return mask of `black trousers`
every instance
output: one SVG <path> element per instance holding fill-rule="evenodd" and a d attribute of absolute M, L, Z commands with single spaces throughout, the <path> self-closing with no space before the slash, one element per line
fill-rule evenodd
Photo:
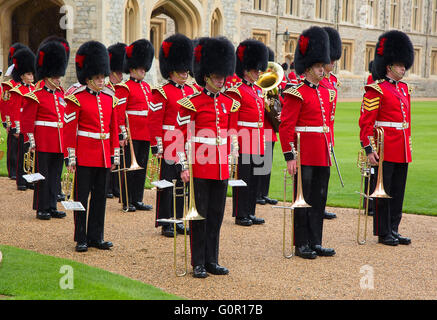
<path fill-rule="evenodd" d="M 196 205 L 199 214 L 205 218 L 205 220 L 190 221 L 190 225 L 191 233 L 190 237 L 191 245 L 191 262 L 193 266 L 202 265 L 206 263 L 218 263 L 220 231 L 224 215 L 228 180 L 218 180 L 194 178 L 193 182 Z"/>
<path fill-rule="evenodd" d="M 74 200 L 82 203 L 86 211 L 74 211 L 74 218 L 75 226 L 74 241 L 81 243 L 89 241 L 104 241 L 104 227 L 106 203 L 106 199 L 107 177 L 109 168 L 95 167 L 89 167 L 77 166 L 76 168 Z M 89 207 L 88 209 L 88 200 L 90 196 Z"/>
<path fill-rule="evenodd" d="M 393 232 L 397 233 L 402 216 L 402 210 L 405 190 L 408 168 L 408 163 L 398 163 L 383 161 L 383 182 L 386 193 L 392 197 L 387 199 L 381 198 L 375 199 L 376 206 L 376 210 L 373 221 L 374 221 L 374 235 L 381 236 L 383 237 Z M 378 167 L 374 167 L 376 176 L 378 171 Z"/>
<path fill-rule="evenodd" d="M 35 172 L 38 172 L 46 178 L 37 182 L 36 182 L 34 190 L 33 205 L 34 210 L 42 212 L 47 212 L 57 209 L 57 197 L 59 190 L 58 190 L 61 178 L 63 163 L 63 153 L 36 152 L 36 157 Z"/>
<path fill-rule="evenodd" d="M 255 215 L 256 207 L 256 202 L 259 180 L 258 176 L 266 172 L 263 161 L 262 156 L 258 155 L 240 154 L 238 161 L 238 178 L 246 182 L 247 186 L 245 187 L 233 187 L 233 217 L 242 218 L 248 218 L 249 215 Z"/>
<path fill-rule="evenodd" d="M 110 171 L 109 171 L 107 179 L 108 179 L 107 190 L 107 194 L 113 194 L 114 196 L 119 195 L 119 179 L 118 174 L 117 172 L 113 173 Z"/>
<path fill-rule="evenodd" d="M 305 245 L 313 246 L 322 244 L 323 222 L 324 211 L 326 204 L 329 178 L 330 176 L 330 167 L 320 166 L 307 166 L 301 165 L 302 177 L 302 186 L 303 196 L 305 200 L 312 207 L 306 208 L 296 208 L 294 211 L 294 220 L 295 246 L 298 247 Z M 294 186 L 298 186 L 296 182 Z"/>
<path fill-rule="evenodd" d="M 13 134 L 9 133 L 8 132 L 7 141 L 7 164 L 8 174 L 9 178 L 16 177 L 17 162 L 18 144 L 18 138 L 16 138 Z"/>
<path fill-rule="evenodd" d="M 162 189 L 157 189 L 156 208 L 156 219 L 174 218 L 174 214 L 173 187 L 169 187 Z M 181 179 L 177 169 L 174 161 L 166 160 L 162 159 L 161 164 L 161 172 L 160 179 L 163 180 L 164 179 L 172 183 L 175 178 L 176 181 L 176 187 L 179 188 L 183 186 L 183 183 Z M 183 218 L 184 201 L 182 196 L 184 191 L 181 189 L 177 189 L 176 192 L 177 195 L 182 195 L 176 197 L 176 218 Z M 166 224 L 167 223 L 160 223 L 156 222 L 155 227 Z"/>
<path fill-rule="evenodd" d="M 257 198 L 260 198 L 267 197 L 269 193 L 269 189 L 271 176 L 271 172 L 273 160 L 273 151 L 275 143 L 276 142 L 270 141 L 266 141 L 265 144 L 266 147 L 265 152 L 265 156 L 263 157 L 264 161 L 264 165 L 267 171 L 266 174 L 261 174 L 256 176 L 259 180 L 258 185 L 258 189 Z"/>
<path fill-rule="evenodd" d="M 132 171 L 127 171 L 128 199 L 130 204 L 143 201 L 144 191 L 146 176 L 147 166 L 150 146 L 150 142 L 148 141 L 133 140 L 132 142 L 135 156 L 137 161 L 138 165 L 144 169 Z M 130 147 L 128 144 L 124 149 L 126 160 L 126 167 L 130 167 L 131 161 Z M 123 204 L 126 205 L 126 197 L 124 176 L 123 174 L 122 181 L 122 185 L 120 186 L 120 190 L 123 194 Z M 121 159 L 122 167 L 124 166 L 123 161 Z"/>
<path fill-rule="evenodd" d="M 365 178 L 364 181 L 364 193 L 366 192 L 369 184 L 370 183 L 369 191 L 370 193 L 368 194 L 371 194 L 375 188 L 376 186 L 376 182 L 377 178 L 375 173 L 374 173 L 370 175 L 370 178 Z M 374 199 L 369 199 L 368 204 L 369 208 L 368 209 L 369 212 L 375 212 L 375 206 L 376 200 Z M 363 198 L 363 204 L 362 206 L 365 210 L 367 203 L 366 198 Z"/>
<path fill-rule="evenodd" d="M 18 139 L 17 148 L 17 152 L 16 173 L 16 181 L 17 187 L 22 186 L 27 186 L 27 182 L 23 177 L 24 173 L 25 174 L 23 166 L 24 160 L 24 153 L 26 153 L 28 149 L 28 144 L 26 147 L 24 143 L 24 138 L 23 134 L 20 133 Z"/>

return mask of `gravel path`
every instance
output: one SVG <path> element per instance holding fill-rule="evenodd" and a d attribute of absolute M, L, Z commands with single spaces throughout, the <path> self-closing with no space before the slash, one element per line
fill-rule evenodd
<path fill-rule="evenodd" d="M 306 260 L 296 257 L 285 259 L 282 255 L 282 211 L 271 209 L 271 205 L 257 206 L 257 215 L 266 219 L 266 224 L 249 227 L 236 226 L 231 216 L 232 199 L 228 199 L 221 235 L 219 263 L 231 269 L 228 276 L 210 276 L 205 279 L 194 279 L 190 274 L 179 279 L 175 276 L 173 270 L 173 240 L 160 235 L 160 228 L 154 228 L 154 212 L 122 213 L 117 199 L 108 199 L 105 229 L 105 239 L 114 242 L 113 250 L 103 251 L 92 248 L 86 253 L 76 253 L 74 249 L 73 232 L 73 216 L 70 211 L 65 219 L 37 220 L 31 206 L 33 192 L 29 190 L 24 192 L 16 190 L 15 181 L 0 177 L 0 244 L 6 244 L 84 263 L 151 284 L 164 290 L 189 299 L 262 299 L 271 300 L 294 299 L 437 299 L 437 258 L 436 249 L 437 217 L 404 214 L 400 233 L 412 238 L 412 245 L 391 247 L 377 244 L 376 237 L 370 236 L 372 223 L 369 218 L 369 232 L 367 244 L 361 246 L 356 243 L 356 211 L 351 209 L 329 208 L 338 215 L 337 219 L 324 221 L 324 246 L 335 248 L 337 254 L 333 257 L 319 257 L 314 260 Z M 154 204 L 155 192 L 146 190 L 144 203 Z M 178 236 L 180 252 L 179 257 L 182 265 L 183 236 Z"/>

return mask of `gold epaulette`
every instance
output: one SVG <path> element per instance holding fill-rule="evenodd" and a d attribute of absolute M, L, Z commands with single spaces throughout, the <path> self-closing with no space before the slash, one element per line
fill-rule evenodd
<path fill-rule="evenodd" d="M 238 94 L 239 97 L 241 97 L 241 93 L 239 92 L 238 87 L 241 86 L 242 83 L 241 82 L 237 84 L 236 85 L 231 87 L 226 90 L 226 93 L 231 92 Z"/>
<path fill-rule="evenodd" d="M 407 83 L 403 81 L 398 81 L 406 85 L 408 90 L 409 95 L 411 95 L 413 91 L 413 86 L 408 84 L 409 83 Z"/>
<path fill-rule="evenodd" d="M 9 90 L 9 92 L 13 92 L 17 93 L 22 96 L 23 96 L 23 95 L 19 89 L 22 85 L 20 84 L 18 85 L 13 88 Z"/>
<path fill-rule="evenodd" d="M 78 106 L 80 107 L 80 103 L 74 94 L 72 94 L 67 96 L 66 95 L 65 100 L 68 100 L 72 102 Z"/>
<path fill-rule="evenodd" d="M 297 97 L 302 100 L 303 100 L 303 98 L 301 94 L 297 89 L 298 88 L 301 86 L 301 85 L 297 87 L 295 87 L 297 88 L 291 87 L 289 88 L 283 92 L 283 93 L 292 95 Z"/>
<path fill-rule="evenodd" d="M 363 100 L 363 108 L 368 111 L 372 111 L 379 108 L 380 97 L 377 97 L 370 99 L 366 97 L 364 97 Z"/>
<path fill-rule="evenodd" d="M 167 82 L 165 83 L 164 83 L 160 85 L 153 88 L 152 90 L 157 90 L 167 101 L 167 97 L 164 88 L 163 90 L 163 86 L 164 86 L 169 83 Z"/>
<path fill-rule="evenodd" d="M 191 95 L 181 99 L 177 101 L 178 104 L 185 108 L 196 112 L 197 111 L 194 106 L 190 99 L 196 96 L 200 95 L 200 92 L 198 92 Z"/>
<path fill-rule="evenodd" d="M 24 95 L 24 97 L 29 98 L 35 101 L 39 104 L 39 101 L 36 95 L 35 96 L 35 91 L 37 91 L 42 90 L 40 89 L 38 90 L 36 90 L 32 92 L 30 92 Z"/>
<path fill-rule="evenodd" d="M 336 91 L 331 89 L 328 89 L 329 93 L 329 101 L 332 102 L 335 100 L 336 96 Z"/>
<path fill-rule="evenodd" d="M 381 94 L 383 94 L 383 91 L 382 90 L 378 84 L 381 82 L 377 81 L 371 84 L 365 85 L 365 88 L 371 88 L 375 90 Z"/>
<path fill-rule="evenodd" d="M 2 82 L 1 84 L 2 86 L 5 85 L 9 86 L 11 88 L 15 87 L 14 86 L 12 82 L 12 80 L 10 80 L 8 81 Z"/>
<path fill-rule="evenodd" d="M 115 85 L 116 88 L 118 86 L 126 88 L 130 93 L 130 90 L 128 86 L 125 82 L 121 82 L 116 84 Z"/>
<path fill-rule="evenodd" d="M 40 89 L 41 89 L 41 84 L 43 81 L 44 80 L 40 80 L 36 83 L 35 88 L 35 90 Z"/>

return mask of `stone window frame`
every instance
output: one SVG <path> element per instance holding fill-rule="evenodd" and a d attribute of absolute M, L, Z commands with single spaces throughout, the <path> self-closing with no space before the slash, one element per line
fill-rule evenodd
<path fill-rule="evenodd" d="M 378 23 L 378 9 L 379 1 L 377 0 L 367 0 L 367 13 L 371 12 L 370 13 L 366 18 L 366 24 L 369 26 L 377 27 Z"/>
<path fill-rule="evenodd" d="M 325 21 L 329 19 L 329 0 L 316 0 L 315 9 L 315 14 L 314 18 L 317 20 L 320 20 Z"/>
<path fill-rule="evenodd" d="M 422 75 L 421 61 L 422 51 L 422 47 L 414 47 L 414 60 L 413 64 L 409 70 L 409 75 L 412 76 L 421 77 Z"/>
<path fill-rule="evenodd" d="M 300 7 L 300 0 L 286 0 L 286 6 L 285 11 L 286 15 L 299 17 Z"/>
<path fill-rule="evenodd" d="M 217 7 L 213 12 L 211 16 L 210 25 L 210 36 L 212 37 L 219 36 L 222 32 L 223 34 L 223 29 L 222 25 L 223 25 L 222 21 L 223 21 L 221 13 L 219 9 Z"/>
<path fill-rule="evenodd" d="M 252 38 L 258 40 L 262 42 L 267 46 L 269 46 L 271 37 L 271 31 L 266 29 L 252 29 Z"/>
<path fill-rule="evenodd" d="M 299 36 L 299 34 L 294 34 L 294 33 L 289 35 L 289 39 L 284 45 L 284 56 L 288 55 L 286 54 L 291 54 L 293 57 L 294 55 L 297 44 Z"/>
<path fill-rule="evenodd" d="M 253 10 L 258 11 L 262 11 L 267 12 L 268 6 L 268 0 L 253 0 Z"/>
<path fill-rule="evenodd" d="M 431 33 L 433 34 L 437 34 L 437 0 L 431 0 L 433 1 L 432 16 L 432 29 Z"/>
<path fill-rule="evenodd" d="M 431 51 L 431 56 L 430 54 L 431 59 L 430 64 L 431 65 L 430 72 L 430 76 L 435 77 L 433 76 L 437 77 L 437 48 L 432 48 Z"/>
<path fill-rule="evenodd" d="M 165 18 L 155 17 L 151 19 L 150 24 L 150 33 L 152 33 L 154 29 L 155 38 L 153 40 L 151 34 L 150 35 L 150 39 L 155 49 L 155 58 L 159 59 L 159 49 L 155 48 L 160 48 L 162 43 L 164 39 L 163 38 L 164 36 L 167 32 L 167 21 Z"/>
<path fill-rule="evenodd" d="M 130 44 L 138 38 L 139 30 L 138 22 L 139 20 L 139 8 L 137 0 L 127 0 L 124 10 L 124 36 L 125 42 Z"/>
<path fill-rule="evenodd" d="M 412 31 L 421 32 L 423 28 L 423 21 L 422 17 L 423 9 L 423 1 L 421 0 L 412 0 L 411 19 L 411 29 Z"/>
<path fill-rule="evenodd" d="M 364 62 L 364 68 L 366 72 L 369 72 L 368 68 L 370 61 L 372 61 L 374 58 L 375 53 L 376 49 L 376 43 L 374 42 L 370 43 L 369 41 L 368 43 L 366 43 L 365 53 Z"/>
<path fill-rule="evenodd" d="M 355 1 L 353 0 L 342 0 L 341 3 L 341 22 L 346 23 L 352 24 L 354 21 Z"/>
<path fill-rule="evenodd" d="M 337 69 L 341 72 L 351 73 L 352 74 L 354 69 L 353 56 L 355 44 L 355 40 L 350 40 L 342 39 L 342 54 L 337 66 Z"/>
<path fill-rule="evenodd" d="M 389 22 L 390 28 L 399 28 L 400 24 L 401 0 L 390 0 L 390 15 Z M 393 9 L 394 7 L 394 11 Z"/>

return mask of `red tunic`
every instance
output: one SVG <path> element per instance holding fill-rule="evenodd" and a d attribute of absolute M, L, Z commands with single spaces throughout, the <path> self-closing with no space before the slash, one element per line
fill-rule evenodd
<path fill-rule="evenodd" d="M 119 132 L 122 131 L 121 127 L 126 127 L 126 112 L 129 118 L 128 118 L 132 140 L 150 141 L 149 123 L 148 119 L 149 107 L 150 102 L 152 102 L 152 93 L 149 85 L 145 81 L 141 81 L 132 78 L 124 83 L 115 84 L 116 91 L 115 95 L 119 100 L 118 114 Z"/>
<path fill-rule="evenodd" d="M 322 86 L 317 86 L 305 80 L 296 88 L 290 88 L 284 91 L 284 102 L 281 114 L 281 123 L 279 129 L 279 133 L 283 152 L 286 160 L 290 160 L 294 159 L 291 144 L 292 142 L 295 150 L 297 151 L 296 132 L 300 132 L 300 138 L 301 164 L 312 166 L 331 166 L 330 151 L 330 139 L 329 135 L 330 121 L 330 91 Z"/>
<path fill-rule="evenodd" d="M 28 93 L 33 91 L 35 87 L 32 85 L 19 84 L 9 91 L 10 99 L 6 103 L 6 107 L 7 113 L 5 114 L 10 116 L 11 124 L 11 129 L 16 129 L 16 133 L 22 133 L 21 126 L 21 116 L 23 111 L 24 101 L 23 96 Z"/>
<path fill-rule="evenodd" d="M 117 121 L 117 115 L 115 108 L 118 102 L 109 90 L 105 89 L 98 93 L 86 87 L 80 87 L 71 95 L 65 97 L 67 104 L 65 115 L 64 140 L 64 156 L 67 157 L 70 155 L 69 151 L 74 150 L 77 161 L 77 165 L 92 167 L 103 167 L 107 168 L 111 167 L 111 158 L 114 154 L 114 150 L 119 148 Z"/>
<path fill-rule="evenodd" d="M 27 94 L 24 97 L 25 103 L 22 116 L 22 131 L 25 136 L 26 142 L 30 133 L 33 135 L 35 140 L 36 150 L 42 152 L 59 153 L 63 153 L 64 149 L 63 137 L 64 117 L 64 113 L 66 105 L 63 90 L 58 90 L 54 91 L 44 87 Z"/>
<path fill-rule="evenodd" d="M 12 79 L 10 80 L 2 83 L 1 86 L 2 96 L 1 94 L 0 105 L 1 119 L 4 125 L 6 124 L 6 116 L 10 116 L 9 104 L 10 96 L 10 92 L 8 92 L 20 83 L 18 82 L 17 82 Z"/>
<path fill-rule="evenodd" d="M 239 138 L 239 152 L 243 154 L 255 154 L 264 155 L 264 101 L 262 89 L 256 85 L 252 85 L 243 80 L 242 82 L 226 91 L 226 94 L 235 100 L 239 102 L 241 106 L 237 115 L 237 127 Z"/>
<path fill-rule="evenodd" d="M 384 130 L 384 161 L 403 163 L 412 162 L 411 117 L 410 92 L 407 84 L 403 82 L 396 82 L 392 80 L 382 80 L 365 86 L 366 91 L 364 95 L 361 107 L 361 113 L 359 121 L 360 131 L 360 140 L 362 145 L 366 150 L 367 154 L 375 150 L 375 146 L 372 142 L 374 139 L 374 126 L 381 126 Z"/>
<path fill-rule="evenodd" d="M 178 139 L 177 148 L 179 153 L 183 148 L 187 139 L 193 139 L 194 141 L 192 149 L 194 153 L 193 173 L 193 177 L 205 179 L 224 180 L 229 178 L 228 156 L 230 151 L 230 143 L 229 134 L 235 133 L 236 123 L 235 125 L 237 111 L 239 106 L 238 102 L 223 94 L 213 94 L 205 89 L 201 92 L 199 92 L 178 101 L 181 107 L 177 116 L 179 120 L 177 126 L 181 133 Z"/>
<path fill-rule="evenodd" d="M 173 144 L 176 139 L 174 132 L 177 125 L 180 120 L 177 116 L 180 106 L 177 102 L 184 97 L 189 96 L 198 91 L 194 86 L 187 85 L 183 86 L 173 82 L 169 82 L 152 90 L 152 101 L 149 106 L 149 113 L 148 117 L 149 121 L 150 141 L 152 148 L 157 146 L 157 138 L 161 139 L 163 143 L 164 154 L 163 155 L 165 160 L 178 161 L 175 148 L 169 149 L 167 148 Z"/>
<path fill-rule="evenodd" d="M 234 75 L 230 76 L 227 77 L 225 83 L 225 89 L 228 89 L 235 86 L 241 82 L 241 78 L 239 78 L 234 72 Z"/>

